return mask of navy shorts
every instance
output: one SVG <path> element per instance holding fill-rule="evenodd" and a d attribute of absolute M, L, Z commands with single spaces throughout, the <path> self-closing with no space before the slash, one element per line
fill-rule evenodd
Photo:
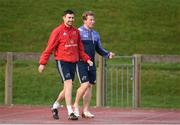
<path fill-rule="evenodd" d="M 95 84 L 96 82 L 96 70 L 95 66 L 90 66 L 86 63 L 81 61 L 77 63 L 76 70 L 78 78 L 80 82 L 80 83 L 89 82 L 91 84 Z"/>
<path fill-rule="evenodd" d="M 57 68 L 60 75 L 63 81 L 68 80 L 72 80 L 73 82 L 75 74 L 76 70 L 76 63 L 64 62 L 65 61 L 56 60 Z"/>

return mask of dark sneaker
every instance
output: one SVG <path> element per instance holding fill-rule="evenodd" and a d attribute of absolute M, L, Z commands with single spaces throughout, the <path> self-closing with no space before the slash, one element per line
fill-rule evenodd
<path fill-rule="evenodd" d="M 68 118 L 70 120 L 78 120 L 78 117 L 73 113 L 71 113 Z"/>
<path fill-rule="evenodd" d="M 51 108 L 52 114 L 54 119 L 59 119 L 58 113 L 58 109 L 55 109 Z"/>

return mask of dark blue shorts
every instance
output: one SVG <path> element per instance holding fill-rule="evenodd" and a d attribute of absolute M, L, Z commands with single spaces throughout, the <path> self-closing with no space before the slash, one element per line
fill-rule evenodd
<path fill-rule="evenodd" d="M 76 63 L 65 62 L 63 61 L 57 60 L 56 62 L 58 71 L 63 81 L 68 80 L 69 80 L 71 79 L 73 82 L 75 74 L 76 70 Z"/>
<path fill-rule="evenodd" d="M 87 63 L 81 61 L 77 63 L 76 70 L 78 78 L 80 82 L 81 83 L 88 82 L 92 84 L 95 84 L 96 82 L 96 70 L 95 66 L 92 67 L 87 64 Z"/>

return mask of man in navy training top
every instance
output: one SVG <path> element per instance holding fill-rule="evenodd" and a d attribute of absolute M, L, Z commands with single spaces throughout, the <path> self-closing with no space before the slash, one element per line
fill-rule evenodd
<path fill-rule="evenodd" d="M 82 43 L 83 43 L 85 52 L 88 54 L 93 62 L 94 65 L 93 66 L 89 66 L 88 64 L 83 62 L 83 60 L 81 60 L 78 64 L 76 69 L 79 80 L 81 84 L 82 85 L 78 88 L 74 105 L 74 111 L 75 115 L 79 117 L 79 102 L 81 97 L 83 96 L 83 106 L 82 117 L 87 118 L 93 118 L 94 116 L 89 110 L 89 106 L 92 94 L 92 86 L 95 84 L 96 80 L 96 75 L 95 56 L 95 52 L 96 52 L 102 56 L 107 59 L 111 59 L 115 54 L 107 51 L 102 47 L 99 34 L 94 30 L 93 29 L 95 23 L 95 19 L 94 14 L 92 11 L 87 11 L 82 14 L 83 23 L 83 27 L 82 25 L 79 29 Z"/>

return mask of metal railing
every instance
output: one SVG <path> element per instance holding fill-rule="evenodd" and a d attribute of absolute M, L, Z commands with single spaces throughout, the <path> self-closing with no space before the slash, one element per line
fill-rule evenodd
<path fill-rule="evenodd" d="M 134 80 L 133 82 L 134 76 L 134 60 L 133 56 L 117 56 L 112 60 L 116 63 L 115 64 L 111 64 L 110 61 L 107 60 L 105 63 L 105 88 L 105 92 L 104 106 L 109 106 L 126 107 L 132 107 L 135 105 L 133 99 L 134 101 Z"/>
<path fill-rule="evenodd" d="M 126 107 L 131 107 L 135 108 L 140 107 L 140 71 L 141 67 L 140 65 L 141 59 L 139 55 L 136 55 L 132 56 L 116 56 L 111 63 L 111 60 L 106 60 L 106 61 L 101 57 L 98 58 L 99 63 L 97 75 L 97 92 L 96 97 L 97 106 L 116 106 L 121 107 L 119 106 Z"/>

